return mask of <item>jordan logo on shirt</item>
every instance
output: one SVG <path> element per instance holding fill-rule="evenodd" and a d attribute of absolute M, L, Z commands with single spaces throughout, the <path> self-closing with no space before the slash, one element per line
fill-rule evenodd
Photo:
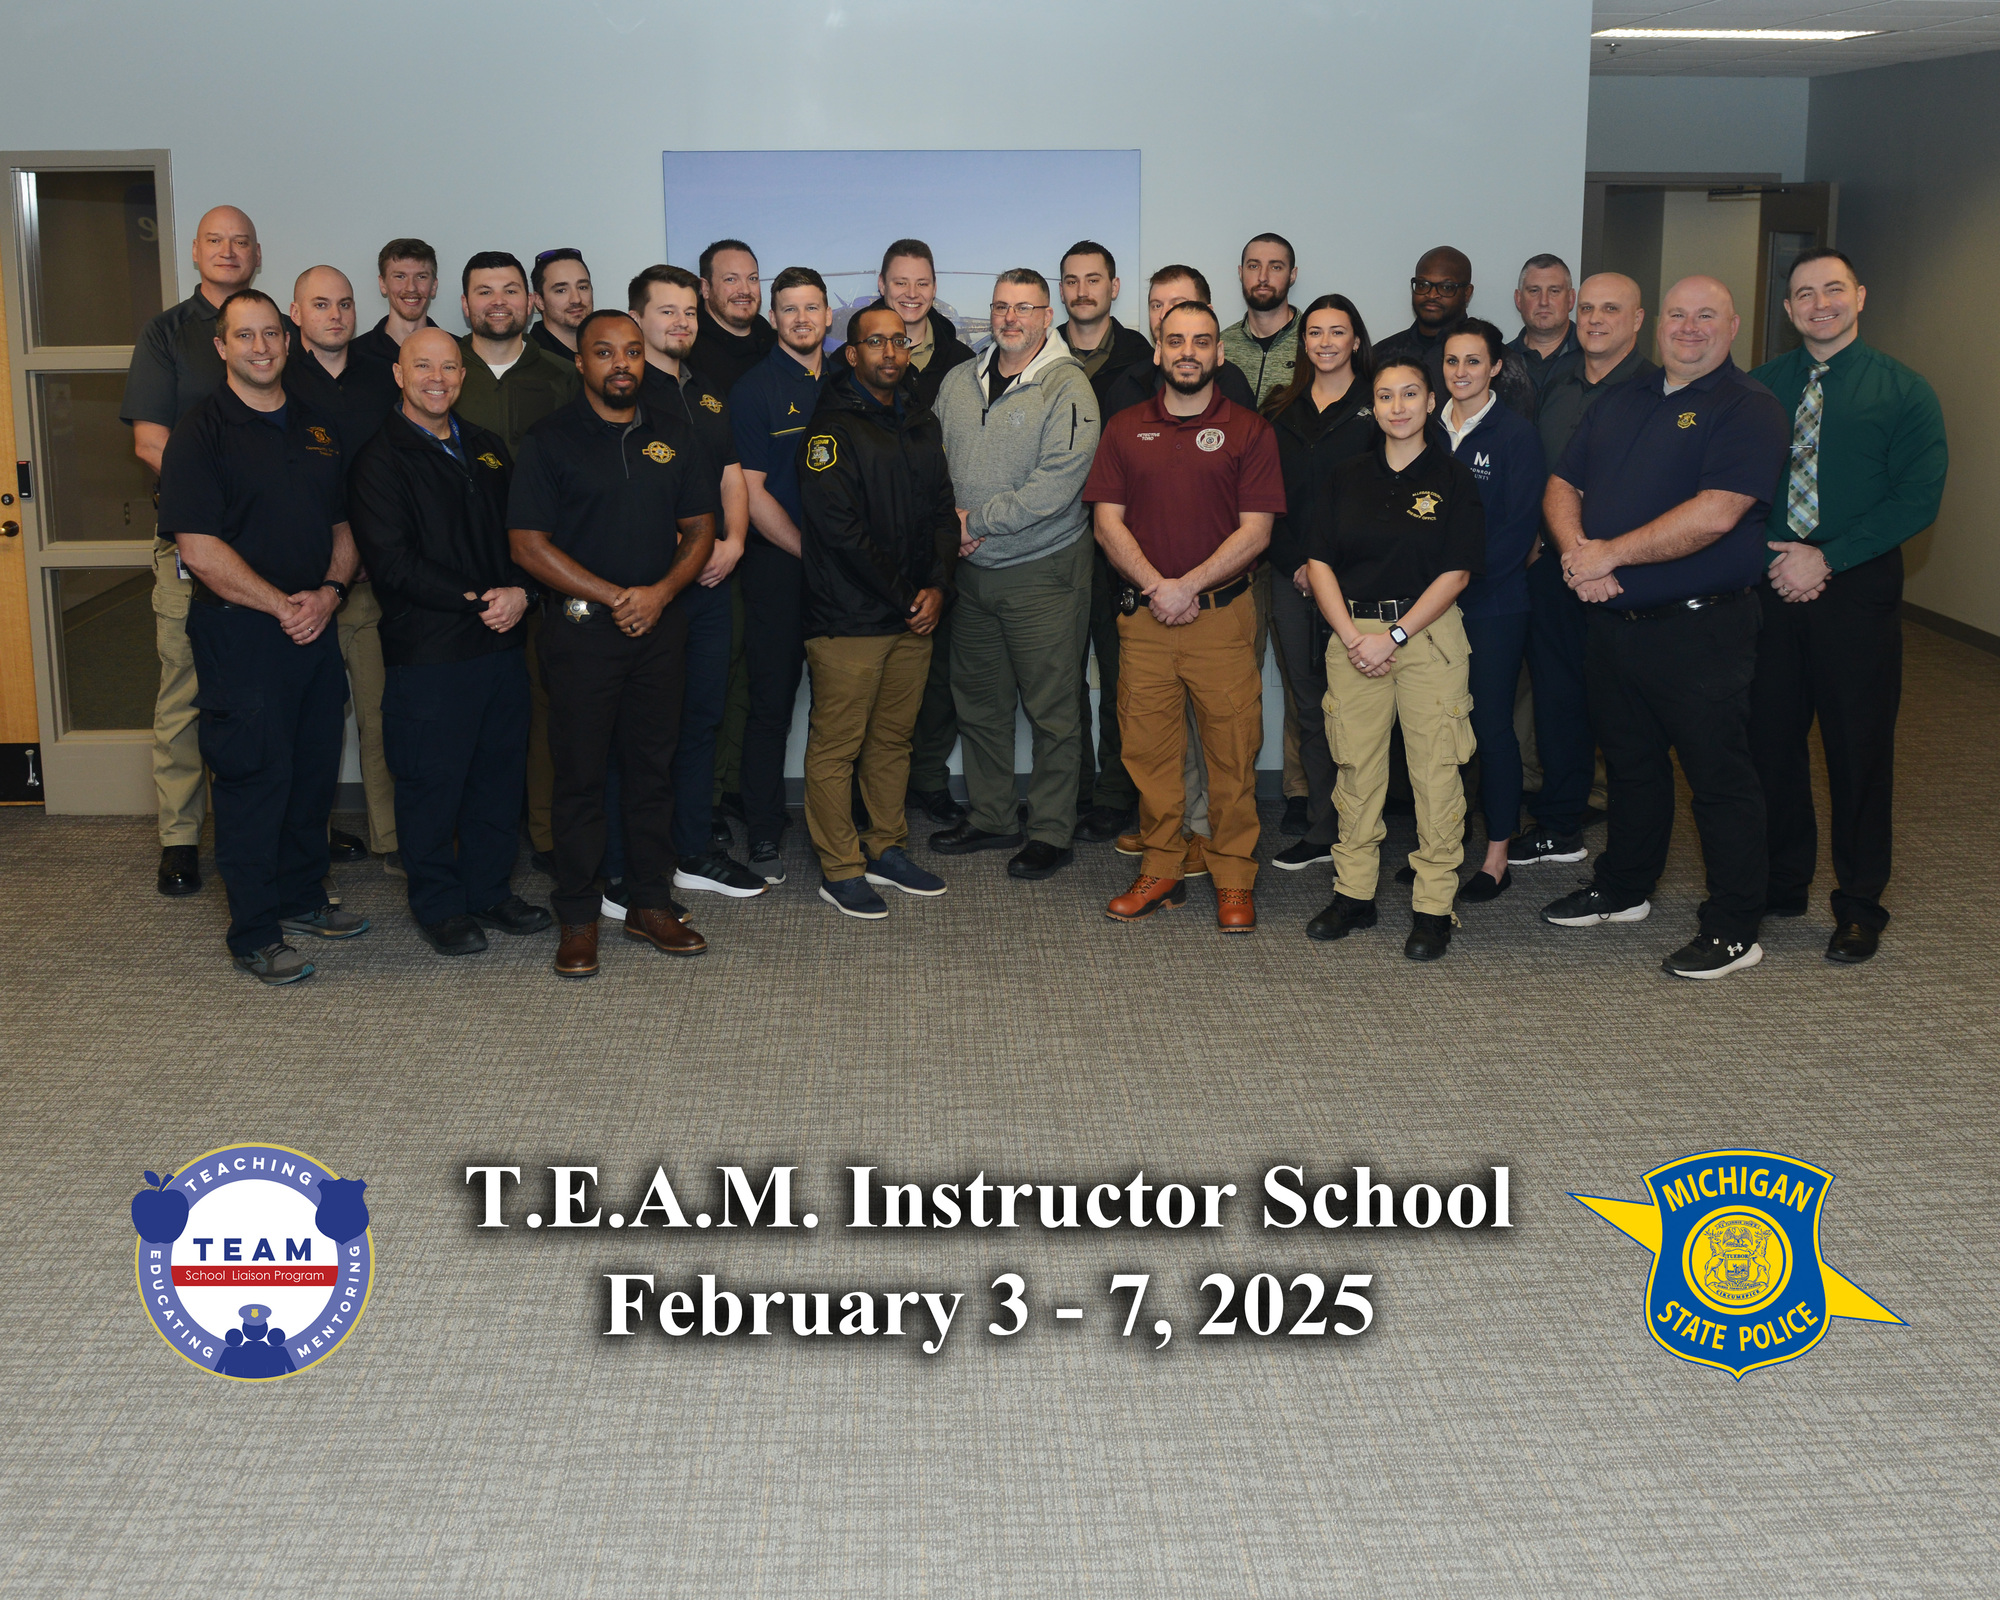
<path fill-rule="evenodd" d="M 796 415 L 801 414 L 794 403 L 788 403 L 787 415 Z"/>

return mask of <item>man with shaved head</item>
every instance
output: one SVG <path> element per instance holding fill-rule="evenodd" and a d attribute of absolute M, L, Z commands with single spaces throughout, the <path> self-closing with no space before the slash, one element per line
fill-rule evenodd
<path fill-rule="evenodd" d="M 1469 313 L 1474 292 L 1472 265 L 1465 253 L 1450 245 L 1432 248 L 1419 259 L 1409 284 L 1414 321 L 1409 327 L 1374 344 L 1374 361 L 1379 367 L 1392 357 L 1421 359 L 1431 375 L 1433 393 L 1444 394 L 1443 349 L 1447 330 Z M 1502 402 L 1524 417 L 1534 418 L 1535 387 L 1522 362 L 1508 361 L 1491 386 Z"/>
<path fill-rule="evenodd" d="M 134 429 L 134 453 L 157 476 L 169 435 L 183 416 L 225 383 L 225 368 L 216 346 L 216 311 L 231 294 L 250 285 L 262 263 L 255 226 L 243 211 L 227 205 L 210 209 L 198 222 L 191 252 L 199 283 L 193 295 L 150 320 L 134 347 L 120 417 Z M 153 761 L 161 852 L 156 881 L 160 894 L 186 896 L 200 890 L 198 843 L 207 809 L 207 794 L 196 729 L 196 675 L 185 629 L 191 584 L 180 568 L 173 540 L 156 536 L 154 609 L 161 673 L 155 708 Z"/>
<path fill-rule="evenodd" d="M 1607 840 L 1590 883 L 1544 908 L 1546 921 L 1571 928 L 1643 920 L 1667 857 L 1676 803 L 1673 755 L 1687 776 L 1707 872 L 1707 897 L 1699 909 L 1699 933 L 1662 963 L 1674 976 L 1708 980 L 1757 964 L 1768 877 L 1765 802 L 1749 743 L 1750 696 L 1761 617 L 1755 587 L 1765 575 L 1765 519 L 1784 470 L 1790 438 L 1787 416 L 1771 392 L 1735 367 L 1728 352 L 1741 324 L 1726 285 L 1698 275 L 1677 282 L 1664 297 L 1658 338 L 1664 371 L 1611 389 L 1587 411 L 1554 470 L 1543 502 L 1566 582 L 1588 609 L 1586 653 L 1591 718 L 1606 756 L 1609 798 Z"/>
<path fill-rule="evenodd" d="M 1586 854 L 1582 830 L 1596 763 L 1585 688 L 1585 606 L 1563 580 L 1558 550 L 1545 523 L 1539 553 L 1526 572 L 1531 605 L 1527 660 L 1532 683 L 1536 750 L 1543 774 L 1534 831 L 1520 833 L 1510 846 L 1509 865 L 1581 862 Z M 1577 348 L 1558 362 L 1543 388 L 1536 418 L 1547 462 L 1559 462 L 1586 411 L 1617 385 L 1654 375 L 1659 369 L 1638 352 L 1637 338 L 1645 316 L 1637 283 L 1623 274 L 1603 273 L 1586 278 L 1577 296 Z"/>

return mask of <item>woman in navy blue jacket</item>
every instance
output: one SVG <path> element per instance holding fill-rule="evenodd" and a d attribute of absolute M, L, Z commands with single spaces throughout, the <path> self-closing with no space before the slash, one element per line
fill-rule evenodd
<path fill-rule="evenodd" d="M 1524 770 L 1513 716 L 1531 612 L 1525 570 L 1538 535 L 1548 466 L 1535 426 L 1498 400 L 1493 387 L 1504 361 L 1501 331 L 1489 322 L 1467 318 L 1448 333 L 1442 354 L 1446 399 L 1437 417 L 1454 457 L 1472 471 L 1485 513 L 1486 557 L 1483 574 L 1474 577 L 1459 601 L 1471 650 L 1469 687 L 1473 702 L 1471 717 L 1481 763 L 1481 801 L 1488 841 L 1483 865 L 1462 887 L 1458 898 L 1469 903 L 1491 900 L 1511 886 L 1507 848 L 1519 825 Z"/>

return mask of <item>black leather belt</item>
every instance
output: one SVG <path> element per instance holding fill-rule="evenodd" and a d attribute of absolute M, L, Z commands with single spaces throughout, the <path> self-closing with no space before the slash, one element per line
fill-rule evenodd
<path fill-rule="evenodd" d="M 595 603 L 575 598 L 551 594 L 548 598 L 548 607 L 553 616 L 574 624 L 583 624 L 600 621 L 607 622 L 612 621 L 612 607 L 602 603 Z"/>
<path fill-rule="evenodd" d="M 1394 622 L 1409 614 L 1416 606 L 1418 600 L 1411 598 L 1366 602 L 1349 600 L 1347 604 L 1351 617 L 1356 619 Z"/>
<path fill-rule="evenodd" d="M 1700 610 L 1741 598 L 1752 593 L 1749 588 L 1739 590 L 1695 597 L 1650 607 L 1633 609 L 1611 609 L 1610 614 L 1626 621 L 1650 620 Z"/>

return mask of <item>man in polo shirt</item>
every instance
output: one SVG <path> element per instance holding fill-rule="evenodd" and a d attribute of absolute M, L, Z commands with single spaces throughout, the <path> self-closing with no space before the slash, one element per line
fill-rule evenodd
<path fill-rule="evenodd" d="M 157 476 L 172 428 L 194 407 L 224 383 L 225 368 L 215 349 L 216 309 L 233 293 L 250 285 L 262 263 L 254 223 L 235 206 L 218 206 L 205 213 L 197 225 L 191 256 L 200 281 L 193 295 L 153 317 L 141 334 L 132 356 L 119 417 L 133 428 L 133 453 Z M 163 896 L 190 895 L 201 888 L 197 847 L 208 803 L 198 744 L 195 667 L 185 628 L 192 582 L 181 572 L 172 535 L 159 531 L 154 546 L 156 645 L 161 671 L 155 706 L 153 763 L 161 851 L 155 884 Z"/>
<path fill-rule="evenodd" d="M 596 312 L 578 329 L 582 398 L 545 418 L 523 440 L 510 493 L 508 519 L 514 561 L 549 594 L 540 655 L 550 706 L 549 736 L 554 769 L 554 911 L 562 927 L 554 969 L 560 977 L 583 978 L 596 973 L 606 837 L 605 782 L 610 752 L 617 748 L 628 859 L 626 936 L 673 955 L 697 956 L 707 945 L 672 913 L 673 756 L 683 700 L 687 611 L 678 598 L 698 577 L 712 552 L 718 506 L 700 455 L 679 419 L 661 427 L 638 398 L 646 367 L 643 334 L 627 312 Z"/>
<path fill-rule="evenodd" d="M 786 825 L 783 766 L 805 659 L 798 452 L 829 369 L 822 346 L 832 323 L 824 280 L 812 268 L 787 267 L 772 282 L 772 304 L 779 340 L 768 356 L 739 382 L 727 398 L 749 497 L 750 537 L 739 571 L 744 603 L 749 704 L 742 744 L 742 794 L 752 869 L 773 885 L 786 880 L 780 846 Z"/>
<path fill-rule="evenodd" d="M 1441 246 L 1427 251 L 1420 259 L 1409 282 L 1413 324 L 1375 343 L 1374 356 L 1378 362 L 1393 356 L 1413 356 L 1423 360 L 1431 376 L 1433 393 L 1447 394 L 1443 376 L 1443 347 L 1449 328 L 1469 313 L 1475 289 L 1469 257 L 1455 247 Z M 1532 420 L 1535 409 L 1535 389 L 1522 363 L 1504 362 L 1492 390 L 1511 409 Z"/>
<path fill-rule="evenodd" d="M 1711 277 L 1677 282 L 1664 298 L 1659 335 L 1664 374 L 1610 391 L 1586 413 L 1550 479 L 1543 506 L 1569 584 L 1588 607 L 1587 665 L 1592 721 L 1607 758 L 1609 800 L 1607 843 L 1588 885 L 1544 908 L 1545 920 L 1573 928 L 1642 920 L 1668 852 L 1676 802 L 1672 754 L 1687 776 L 1708 875 L 1697 936 L 1662 963 L 1675 976 L 1707 980 L 1751 966 L 1763 959 L 1756 937 L 1765 906 L 1768 862 L 1764 797 L 1749 747 L 1748 722 L 1760 617 L 1753 587 L 1763 575 L 1765 516 L 1784 468 L 1786 416 L 1770 391 L 1735 368 L 1728 352 L 1740 324 L 1727 287 Z"/>
<path fill-rule="evenodd" d="M 1295 368 L 1297 342 L 1296 311 L 1287 298 L 1298 277 L 1293 247 L 1283 236 L 1264 232 L 1246 243 L 1239 262 L 1239 282 L 1246 309 L 1245 317 L 1223 331 L 1224 356 L 1245 373 L 1258 405 L 1291 381 Z"/>
<path fill-rule="evenodd" d="M 1938 397 L 1923 377 L 1860 340 L 1857 323 L 1867 295 L 1849 258 L 1823 247 L 1806 252 L 1793 264 L 1785 307 L 1804 344 L 1755 371 L 1793 418 L 1790 465 L 1764 534 L 1775 555 L 1759 593 L 1763 614 L 1749 730 L 1768 810 L 1771 912 L 1803 915 L 1816 863 L 1818 832 L 1811 786 L 1808 734 L 1817 716 L 1829 775 L 1835 927 L 1826 958 L 1848 964 L 1869 960 L 1890 917 L 1880 903 L 1891 865 L 1894 739 L 1901 684 L 1902 544 L 1936 519 L 1949 461 Z"/>
<path fill-rule="evenodd" d="M 696 315 L 704 374 L 726 400 L 737 383 L 765 358 L 778 341 L 776 330 L 761 313 L 762 289 L 758 259 L 746 242 L 727 238 L 709 244 L 698 258 L 702 300 Z"/>
<path fill-rule="evenodd" d="M 1141 871 L 1129 890 L 1106 906 L 1111 918 L 1132 922 L 1185 899 L 1182 825 L 1187 708 L 1191 701 L 1206 759 L 1211 833 L 1208 858 L 1217 893 L 1218 925 L 1227 933 L 1253 929 L 1258 823 L 1254 791 L 1255 761 L 1261 741 L 1261 681 L 1252 647 L 1257 625 L 1247 598 L 1250 574 L 1284 503 L 1279 455 L 1269 424 L 1217 392 L 1221 328 L 1210 306 L 1189 301 L 1163 316 L 1158 347 L 1168 389 L 1146 405 L 1123 412 L 1106 425 L 1083 499 L 1093 504 L 1096 537 L 1123 581 L 1119 713 L 1125 763 L 1140 791 Z"/>
<path fill-rule="evenodd" d="M 1569 269 L 1561 257 L 1545 253 L 1533 256 L 1523 265 L 1513 299 L 1522 321 L 1521 333 L 1506 346 L 1506 366 L 1521 365 L 1539 397 L 1560 363 L 1578 349 L 1577 330 L 1571 318 L 1577 299 Z"/>
<path fill-rule="evenodd" d="M 556 248 L 537 254 L 531 274 L 532 301 L 539 318 L 529 336 L 557 361 L 574 362 L 577 348 L 577 331 L 594 309 L 594 297 L 589 271 L 579 251 L 572 248 Z"/>
<path fill-rule="evenodd" d="M 327 824 L 340 766 L 345 679 L 331 624 L 357 563 L 345 505 L 345 463 L 334 426 L 282 387 L 288 336 L 275 301 L 247 288 L 225 298 L 213 325 L 227 380 L 176 426 L 162 459 L 160 526 L 173 537 L 195 584 L 187 625 L 198 685 L 200 755 L 212 772 L 217 866 L 226 883 L 231 915 L 227 941 L 236 966 L 270 985 L 309 977 L 314 968 L 283 937 L 289 933 L 344 939 L 367 931 L 368 920 L 329 905 L 323 884 L 328 864 Z"/>
<path fill-rule="evenodd" d="M 422 239 L 403 237 L 388 241 L 378 253 L 378 291 L 387 304 L 387 311 L 372 329 L 355 337 L 355 351 L 393 365 L 402 343 L 417 329 L 437 326 L 428 314 L 439 288 L 438 265 L 435 250 Z"/>

